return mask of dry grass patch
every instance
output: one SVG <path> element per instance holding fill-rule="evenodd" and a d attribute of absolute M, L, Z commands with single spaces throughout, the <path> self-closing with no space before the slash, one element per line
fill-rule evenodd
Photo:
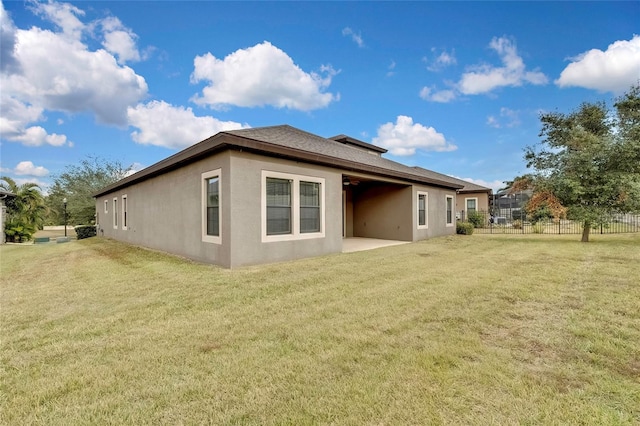
<path fill-rule="evenodd" d="M 589 245 L 577 242 L 574 237 L 475 235 L 471 237 L 449 237 L 400 246 L 229 271 L 97 238 L 57 245 L 1 247 L 2 405 L 0 423 L 7 424 L 123 424 L 471 424 L 556 423 L 637 424 L 640 420 L 640 312 L 640 235 L 597 236 Z"/>

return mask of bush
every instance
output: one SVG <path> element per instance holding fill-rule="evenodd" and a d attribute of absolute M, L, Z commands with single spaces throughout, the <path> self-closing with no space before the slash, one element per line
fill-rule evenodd
<path fill-rule="evenodd" d="M 474 231 L 474 226 L 472 223 L 468 222 L 457 222 L 456 225 L 456 230 L 457 234 L 466 235 L 472 235 Z"/>
<path fill-rule="evenodd" d="M 96 236 L 96 226 L 94 225 L 80 225 L 82 226 L 77 226 L 74 228 L 76 233 L 77 237 L 78 240 Z"/>
<path fill-rule="evenodd" d="M 485 216 L 482 212 L 474 211 L 470 211 L 469 210 L 467 219 L 474 227 L 475 228 L 483 228 L 485 223 Z"/>
<path fill-rule="evenodd" d="M 512 224 L 512 227 L 515 229 L 522 229 L 523 225 L 522 221 L 520 220 L 514 220 Z"/>
<path fill-rule="evenodd" d="M 537 222 L 539 223 L 535 223 L 532 227 L 533 233 L 537 234 L 541 234 L 544 233 L 545 229 L 545 224 L 543 223 Z"/>

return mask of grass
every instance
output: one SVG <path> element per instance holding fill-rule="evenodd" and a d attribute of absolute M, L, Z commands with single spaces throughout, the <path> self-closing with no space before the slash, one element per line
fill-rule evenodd
<path fill-rule="evenodd" d="M 455 236 L 364 252 L 336 255 L 229 271 L 95 237 L 66 244 L 1 247 L 1 305 L 0 424 L 262 424 L 481 424 L 639 424 L 640 412 L 640 234 L 593 236 L 590 244 L 579 243 L 574 236 L 496 235 Z"/>

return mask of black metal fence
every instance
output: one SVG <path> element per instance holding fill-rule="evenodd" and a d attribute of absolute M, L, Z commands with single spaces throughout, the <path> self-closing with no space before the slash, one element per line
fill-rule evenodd
<path fill-rule="evenodd" d="M 509 216 L 496 216 L 484 211 L 467 212 L 461 211 L 456 214 L 457 220 L 468 221 L 474 224 L 474 233 L 495 234 L 582 234 L 582 222 L 564 219 L 556 220 L 552 219 L 536 220 L 529 219 L 524 211 L 519 209 Z M 592 233 L 608 234 L 640 232 L 640 215 L 624 214 L 613 214 L 605 223 L 597 225 L 592 229 Z"/>

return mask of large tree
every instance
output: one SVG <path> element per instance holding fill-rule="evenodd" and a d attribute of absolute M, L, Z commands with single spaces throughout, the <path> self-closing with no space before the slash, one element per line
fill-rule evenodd
<path fill-rule="evenodd" d="M 6 204 L 7 217 L 3 231 L 6 236 L 6 240 L 12 242 L 20 242 L 30 240 L 34 233 L 43 225 L 46 212 L 46 208 L 43 196 L 38 185 L 34 183 L 29 182 L 19 185 L 11 178 L 7 177 L 0 177 L 0 188 L 15 195 L 14 197 L 7 197 L 5 202 Z"/>
<path fill-rule="evenodd" d="M 525 149 L 526 166 L 535 169 L 526 184 L 535 191 L 529 203 L 528 209 L 535 209 L 543 205 L 550 207 L 557 216 L 565 213 L 571 219 L 583 222 L 582 242 L 588 242 L 591 227 L 610 220 L 612 213 L 640 212 L 640 86 L 633 86 L 630 91 L 616 101 L 612 111 L 603 103 L 584 103 L 576 110 L 568 114 L 557 112 L 541 114 L 542 129 L 540 135 L 543 139 L 538 146 Z"/>
<path fill-rule="evenodd" d="M 61 224 L 64 218 L 64 205 L 63 200 L 67 198 L 67 222 L 74 225 L 87 225 L 95 223 L 95 201 L 92 195 L 102 188 L 123 178 L 129 174 L 132 167 L 124 167 L 120 162 L 101 159 L 96 157 L 87 157 L 78 164 L 67 166 L 64 172 L 55 176 L 47 198 L 47 204 L 51 212 L 49 222 Z"/>

